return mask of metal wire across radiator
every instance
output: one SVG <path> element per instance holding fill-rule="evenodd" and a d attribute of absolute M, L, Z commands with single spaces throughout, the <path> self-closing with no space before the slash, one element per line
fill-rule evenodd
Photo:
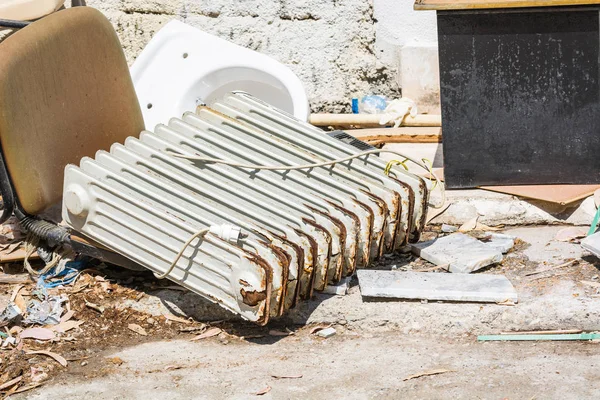
<path fill-rule="evenodd" d="M 270 318 L 280 316 L 302 299 L 310 298 L 313 292 L 354 273 L 357 268 L 368 267 L 373 260 L 418 239 L 425 220 L 428 191 L 423 179 L 395 166 L 389 175 L 383 174 L 387 163 L 374 154 L 331 166 L 297 170 L 258 170 L 185 159 L 173 154 L 213 158 L 254 165 L 300 165 L 334 160 L 360 153 L 359 149 L 246 94 L 231 93 L 217 103 L 186 114 L 137 137 L 129 137 L 124 144 L 114 144 L 109 152 L 99 151 L 94 158 L 83 158 L 78 166 L 66 166 L 63 208 L 63 218 L 71 228 L 159 274 L 165 273 L 185 242 L 199 230 L 210 229 L 209 233 L 192 241 L 167 278 L 252 321 L 265 325 Z"/>

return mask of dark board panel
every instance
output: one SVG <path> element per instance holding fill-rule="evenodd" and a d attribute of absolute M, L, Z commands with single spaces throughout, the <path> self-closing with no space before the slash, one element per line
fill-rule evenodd
<path fill-rule="evenodd" d="M 445 176 L 448 188 L 463 188 L 484 185 L 576 183 L 600 183 L 600 50 L 598 10 L 566 11 L 479 12 L 438 12 L 438 23 Z"/>

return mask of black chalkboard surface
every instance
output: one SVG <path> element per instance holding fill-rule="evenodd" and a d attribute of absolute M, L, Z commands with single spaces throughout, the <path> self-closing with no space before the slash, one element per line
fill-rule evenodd
<path fill-rule="evenodd" d="M 587 8 L 549 8 L 520 10 L 438 11 L 438 25 L 445 178 L 448 188 L 465 188 L 484 185 L 533 184 L 577 184 L 600 183 L 600 38 L 598 9 Z"/>

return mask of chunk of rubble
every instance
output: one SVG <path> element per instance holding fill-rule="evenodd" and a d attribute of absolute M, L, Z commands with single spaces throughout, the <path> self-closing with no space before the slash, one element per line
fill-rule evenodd
<path fill-rule="evenodd" d="M 600 232 L 597 232 L 587 237 L 581 241 L 581 246 L 586 250 L 587 250 L 593 254 L 597 257 L 600 258 Z"/>
<path fill-rule="evenodd" d="M 341 280 L 338 284 L 326 286 L 322 293 L 327 294 L 342 296 L 346 295 L 348 292 L 350 284 L 352 277 L 346 277 Z"/>
<path fill-rule="evenodd" d="M 453 234 L 433 240 L 414 244 L 412 246 L 413 253 L 432 263 L 439 265 L 448 265 L 448 270 L 453 273 L 470 273 L 485 267 L 502 261 L 503 256 L 501 251 L 468 235 L 461 233 L 453 233 Z"/>
<path fill-rule="evenodd" d="M 447 233 L 453 233 L 458 231 L 458 227 L 451 225 L 446 224 L 442 224 L 441 229 L 442 232 Z"/>
<path fill-rule="evenodd" d="M 328 327 L 328 328 L 323 329 L 316 332 L 316 335 L 323 338 L 328 338 L 333 336 L 337 333 L 336 329 L 332 327 Z"/>
<path fill-rule="evenodd" d="M 429 273 L 421 272 L 407 272 L 372 270 L 359 270 L 357 274 L 362 297 L 381 298 L 388 298 L 443 301 L 482 302 L 503 303 L 507 302 L 518 303 L 517 292 L 509 280 L 504 275 L 478 274 L 474 275 Z"/>
<path fill-rule="evenodd" d="M 505 254 L 513 248 L 515 243 L 515 237 L 509 235 L 489 232 L 485 232 L 487 236 L 488 234 L 490 238 L 489 241 L 485 242 L 486 245 L 500 251 L 501 253 Z"/>

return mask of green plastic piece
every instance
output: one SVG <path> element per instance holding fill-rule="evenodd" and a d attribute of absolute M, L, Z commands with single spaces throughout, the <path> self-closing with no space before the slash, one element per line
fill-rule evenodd
<path fill-rule="evenodd" d="M 583 341 L 596 340 L 600 339 L 600 334 L 594 333 L 582 333 L 580 334 L 537 334 L 529 335 L 525 334 L 521 335 L 482 335 L 478 336 L 478 341 Z"/>
<path fill-rule="evenodd" d="M 587 236 L 590 236 L 595 233 L 598 223 L 600 219 L 600 207 L 599 207 L 593 219 L 592 223 L 588 232 Z"/>
<path fill-rule="evenodd" d="M 2 332 L 0 332 L 0 337 L 5 338 L 9 337 L 8 336 L 6 333 Z"/>

